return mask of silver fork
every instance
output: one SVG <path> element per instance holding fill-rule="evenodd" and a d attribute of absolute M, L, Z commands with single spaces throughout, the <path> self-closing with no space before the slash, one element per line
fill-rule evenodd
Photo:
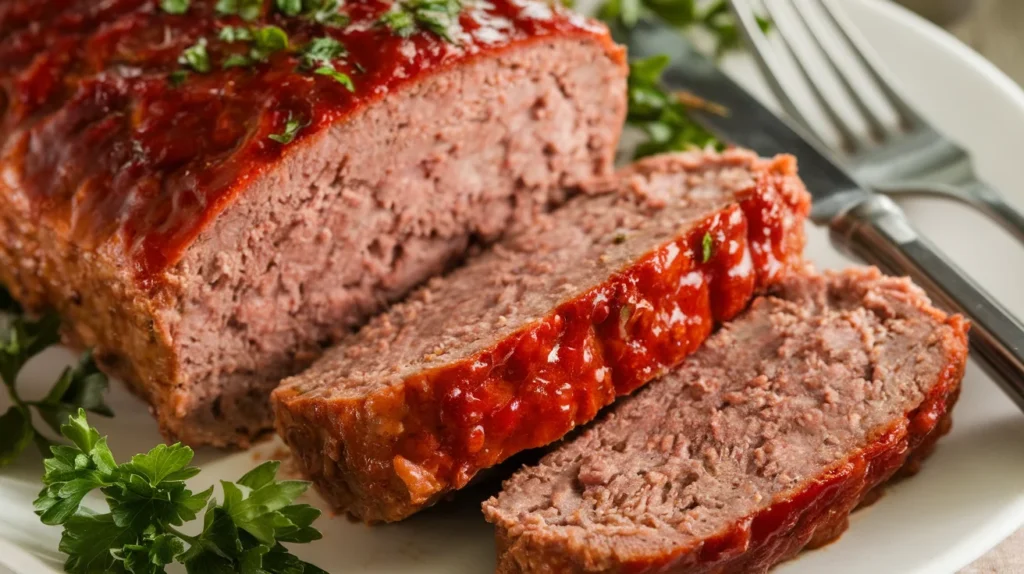
<path fill-rule="evenodd" d="M 792 87 L 784 86 L 776 52 L 757 23 L 749 0 L 728 0 L 737 18 L 741 35 L 751 48 L 758 66 L 787 114 L 824 149 L 831 149 L 837 158 L 858 180 L 880 192 L 892 196 L 939 196 L 954 199 L 972 206 L 987 215 L 1020 241 L 1024 243 L 1024 215 L 1012 206 L 993 188 L 978 177 L 966 150 L 937 131 L 910 106 L 866 42 L 831 0 L 807 0 L 798 8 L 794 0 L 784 0 L 797 18 L 786 17 L 773 0 L 762 0 L 775 25 L 777 33 L 812 95 L 839 136 L 839 147 L 830 146 L 820 132 L 816 130 L 791 96 Z M 888 125 L 870 107 L 856 88 L 851 70 L 837 59 L 835 45 L 825 39 L 820 27 L 814 24 L 803 9 L 814 2 L 833 24 L 843 41 L 900 120 L 896 126 Z M 840 86 L 868 127 L 868 137 L 859 134 L 843 116 L 812 75 L 806 56 L 792 41 L 797 26 L 803 26 L 824 60 L 839 80 Z"/>

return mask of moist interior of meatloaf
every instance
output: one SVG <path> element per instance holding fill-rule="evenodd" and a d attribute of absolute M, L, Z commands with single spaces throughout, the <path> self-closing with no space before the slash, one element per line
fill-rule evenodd
<path fill-rule="evenodd" d="M 468 358 L 550 314 L 561 302 L 576 298 L 658 246 L 673 240 L 680 233 L 733 203 L 756 185 L 750 163 L 757 158 L 748 152 L 732 152 L 720 157 L 695 154 L 684 159 L 660 158 L 648 164 L 651 170 L 615 180 L 616 190 L 601 197 L 579 196 L 553 213 L 542 216 L 527 229 L 520 230 L 445 277 L 437 277 L 340 344 L 306 372 L 283 383 L 305 399 L 364 397 L 383 387 L 398 384 L 411 375 Z M 740 275 L 754 273 L 749 251 L 744 253 L 740 264 L 730 272 Z M 738 208 L 729 215 L 739 223 L 744 214 Z M 720 249 L 738 249 L 738 245 L 722 245 Z M 671 170 L 672 161 L 683 162 Z"/>
<path fill-rule="evenodd" d="M 679 368 L 623 401 L 579 437 L 507 480 L 501 493 L 484 504 L 485 514 L 507 540 L 528 539 L 540 547 L 557 548 L 574 563 L 601 571 L 627 561 L 662 560 L 695 547 L 818 476 L 879 435 L 917 406 L 952 366 L 962 370 L 966 354 L 966 325 L 957 317 L 948 319 L 929 305 L 924 295 L 907 280 L 882 277 L 873 268 L 814 277 L 790 276 L 771 295 L 757 299 L 746 313 L 725 326 Z"/>
<path fill-rule="evenodd" d="M 510 49 L 499 57 L 474 59 L 385 97 L 289 155 L 198 238 L 174 273 L 181 296 L 175 307 L 160 312 L 157 333 L 172 340 L 178 378 L 158 381 L 144 391 L 155 398 L 162 425 L 171 436 L 190 442 L 231 443 L 265 430 L 273 421 L 266 397 L 280 380 L 308 365 L 325 346 L 417 284 L 455 263 L 473 240 L 492 241 L 512 224 L 531 221 L 537 213 L 564 200 L 565 190 L 610 170 L 622 116 L 623 72 L 595 38 L 548 38 Z M 131 364 L 119 360 L 124 373 L 132 377 Z"/>

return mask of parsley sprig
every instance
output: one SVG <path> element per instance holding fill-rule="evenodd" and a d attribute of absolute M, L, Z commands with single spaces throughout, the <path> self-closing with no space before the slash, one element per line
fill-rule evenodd
<path fill-rule="evenodd" d="M 97 369 L 90 352 L 85 353 L 76 367 L 65 369 L 46 396 L 38 400 L 27 400 L 17 391 L 18 376 L 29 360 L 60 340 L 59 333 L 60 321 L 57 315 L 50 313 L 36 320 L 30 320 L 22 316 L 16 316 L 0 325 L 0 376 L 13 405 L 0 417 L 0 467 L 10 464 L 32 443 L 46 456 L 52 443 L 43 433 L 36 429 L 33 421 L 34 413 L 56 433 L 71 413 L 80 408 L 105 416 L 114 416 L 104 401 L 103 395 L 108 385 L 107 378 Z M 0 311 L 17 313 L 21 310 L 7 292 L 0 287 Z"/>
<path fill-rule="evenodd" d="M 713 37 L 715 42 L 715 55 L 720 55 L 741 47 L 741 41 L 735 21 L 729 10 L 726 0 L 718 0 L 702 9 L 696 0 L 608 0 L 599 8 L 598 17 L 607 22 L 620 24 L 627 29 L 632 29 L 641 18 L 653 16 L 661 19 L 669 24 L 682 30 L 703 29 Z M 770 22 L 766 19 L 758 17 L 758 22 L 765 31 L 770 27 Z"/>
<path fill-rule="evenodd" d="M 61 427 L 61 432 L 73 445 L 52 447 L 52 457 L 45 460 L 44 488 L 33 505 L 43 524 L 64 526 L 59 549 L 68 555 L 64 568 L 71 574 L 113 573 L 164 574 L 166 566 L 179 561 L 189 574 L 251 573 L 256 574 L 318 574 L 324 571 L 293 556 L 282 543 L 306 543 L 322 537 L 312 525 L 321 512 L 310 505 L 293 503 L 308 487 L 308 482 L 275 480 L 280 462 L 268 461 L 251 470 L 235 482 L 222 481 L 223 503 L 212 500 L 213 487 L 194 494 L 184 482 L 201 471 L 190 464 L 194 451 L 180 444 L 159 446 L 124 463 L 117 464 L 105 438 L 90 426 L 82 409 Z M 98 514 L 82 506 L 85 496 L 98 489 L 105 497 L 110 512 Z M 203 530 L 192 537 L 177 528 L 197 518 L 204 507 Z"/>
<path fill-rule="evenodd" d="M 449 43 L 457 44 L 456 36 L 462 31 L 459 22 L 459 16 L 463 8 L 462 0 L 398 0 L 393 5 L 390 11 L 381 16 L 379 23 L 387 27 L 395 34 L 404 38 L 408 38 L 421 28 L 429 30 Z"/>
<path fill-rule="evenodd" d="M 641 130 L 647 137 L 646 141 L 638 145 L 635 154 L 637 158 L 664 152 L 704 148 L 710 146 L 722 149 L 722 144 L 715 136 L 691 119 L 679 94 L 668 93 L 660 85 L 661 75 L 670 61 L 668 56 L 662 55 L 630 62 L 630 73 L 628 81 L 628 105 L 627 124 Z"/>

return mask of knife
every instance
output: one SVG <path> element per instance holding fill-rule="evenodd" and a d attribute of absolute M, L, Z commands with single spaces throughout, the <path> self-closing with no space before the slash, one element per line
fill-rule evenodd
<path fill-rule="evenodd" d="M 801 176 L 813 197 L 811 220 L 818 225 L 829 226 L 832 245 L 844 253 L 879 267 L 888 273 L 909 276 L 924 289 L 938 306 L 963 315 L 971 319 L 970 348 L 985 370 L 1024 411 L 1024 326 L 990 295 L 968 277 L 931 243 L 919 235 L 896 204 L 886 197 L 869 191 L 794 128 L 770 111 L 726 75 L 677 31 L 663 24 L 640 21 L 628 36 L 627 45 L 631 57 L 636 59 L 667 53 L 673 60 L 663 75 L 663 82 L 670 90 L 684 90 L 729 110 L 725 116 L 702 110 L 691 110 L 693 118 L 725 141 L 767 155 L 787 153 L 797 157 Z"/>

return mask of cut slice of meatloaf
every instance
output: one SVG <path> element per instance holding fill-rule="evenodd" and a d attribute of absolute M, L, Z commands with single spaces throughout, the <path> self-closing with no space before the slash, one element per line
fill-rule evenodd
<path fill-rule="evenodd" d="M 105 370 L 126 379 L 151 403 L 166 437 L 191 443 L 242 444 L 273 425 L 268 394 L 281 379 L 309 365 L 323 347 L 463 256 L 470 242 L 495 240 L 509 226 L 563 200 L 567 189 L 610 172 L 625 110 L 625 57 L 602 26 L 542 0 L 468 1 L 445 35 L 413 23 L 406 39 L 379 22 L 386 12 L 409 9 L 390 0 L 338 1 L 339 16 L 284 14 L 283 3 L 263 0 L 254 19 L 224 14 L 233 4 L 207 0 L 177 3 L 186 13 L 168 14 L 159 0 L 5 0 L 0 3 L 0 281 L 30 310 L 53 307 L 63 315 L 72 344 L 94 347 Z M 286 36 L 288 46 L 266 42 Z"/>
<path fill-rule="evenodd" d="M 278 431 L 324 496 L 338 509 L 370 522 L 398 520 L 434 502 L 445 493 L 464 486 L 479 472 L 522 450 L 548 444 L 589 419 L 618 395 L 631 392 L 692 352 L 710 333 L 715 323 L 739 313 L 757 291 L 801 258 L 809 196 L 795 175 L 792 157 L 761 160 L 749 152 L 735 151 L 721 155 L 697 153 L 650 158 L 594 187 L 594 195 L 578 196 L 560 209 L 517 232 L 446 277 L 438 278 L 343 342 L 302 375 L 286 380 L 273 394 Z"/>
<path fill-rule="evenodd" d="M 909 461 L 923 453 L 949 428 L 949 412 L 957 398 L 967 356 L 967 323 L 959 316 L 948 316 L 931 306 L 925 295 L 907 280 L 885 277 L 873 268 L 818 275 L 793 274 L 714 335 L 680 367 L 619 404 L 584 433 L 506 481 L 502 493 L 484 503 L 485 517 L 497 526 L 499 573 L 663 572 L 760 574 L 806 547 L 817 547 L 841 535 L 849 514 L 868 494 Z"/>

